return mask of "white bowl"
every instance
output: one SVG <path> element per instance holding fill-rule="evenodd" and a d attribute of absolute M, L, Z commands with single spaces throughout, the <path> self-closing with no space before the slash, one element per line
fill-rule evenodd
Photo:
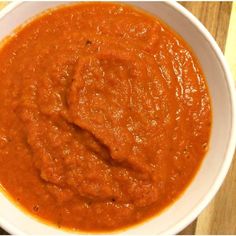
<path fill-rule="evenodd" d="M 159 215 L 142 224 L 133 227 L 121 232 L 124 234 L 174 234 L 180 231 L 195 219 L 198 215 L 207 205 L 216 193 L 225 178 L 231 162 L 235 148 L 236 140 L 236 116 L 234 83 L 222 53 L 213 38 L 202 24 L 190 13 L 180 5 L 174 2 L 133 2 L 129 4 L 135 5 L 157 16 L 172 27 L 176 31 L 189 43 L 199 60 L 207 80 L 212 100 L 213 114 L 213 124 L 210 143 L 210 148 L 205 158 L 199 171 L 191 184 L 184 193 L 178 200 Z M 0 193 L 0 226 L 12 234 L 62 234 L 69 233 L 45 224 L 44 224 L 17 208 L 7 197 Z M 0 40 L 11 33 L 13 29 L 21 24 L 31 17 L 46 9 L 68 2 L 24 2 L 20 3 L 12 3 L 0 12 Z"/>

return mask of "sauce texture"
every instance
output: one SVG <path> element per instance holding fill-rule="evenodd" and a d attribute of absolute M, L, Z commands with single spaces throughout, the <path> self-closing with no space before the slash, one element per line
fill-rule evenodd
<path fill-rule="evenodd" d="M 4 44 L 0 52 L 0 183 L 9 195 L 30 213 L 61 227 L 87 231 L 110 231 L 137 224 L 158 213 L 177 199 L 189 184 L 196 173 L 208 148 L 211 126 L 211 107 L 207 84 L 198 61 L 185 41 L 159 20 L 127 5 L 111 3 L 86 3 L 63 7 L 47 12 L 26 25 Z"/>

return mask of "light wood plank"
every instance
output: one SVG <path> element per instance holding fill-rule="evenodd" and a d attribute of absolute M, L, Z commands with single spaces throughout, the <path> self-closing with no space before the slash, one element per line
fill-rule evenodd
<path fill-rule="evenodd" d="M 4 2 L 0 2 L 0 9 L 1 9 L 7 5 L 9 3 L 6 1 L 2 1 Z"/>

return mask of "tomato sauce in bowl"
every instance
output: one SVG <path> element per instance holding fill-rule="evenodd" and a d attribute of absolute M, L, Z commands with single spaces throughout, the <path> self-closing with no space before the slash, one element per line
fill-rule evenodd
<path fill-rule="evenodd" d="M 13 199 L 31 213 L 60 227 L 91 232 L 112 231 L 137 224 L 159 213 L 166 207 L 175 201 L 191 182 L 197 171 L 208 148 L 211 126 L 211 109 L 210 98 L 205 77 L 195 56 L 184 40 L 161 21 L 125 4 L 105 3 L 86 3 L 62 7 L 49 11 L 27 24 L 2 46 L 0 53 L 0 119 L 0 183 Z"/>

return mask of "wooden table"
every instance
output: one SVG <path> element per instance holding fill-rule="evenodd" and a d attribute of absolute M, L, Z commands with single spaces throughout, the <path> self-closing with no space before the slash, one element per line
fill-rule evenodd
<path fill-rule="evenodd" d="M 197 219 L 180 233 L 181 234 L 236 234 L 236 153 L 229 172 L 223 185 L 213 200 L 205 210 L 200 215 Z M 222 50 L 225 54 L 229 64 L 231 66 L 234 77 L 236 80 L 236 3 L 228 2 L 182 2 L 181 4 L 194 14 L 207 28 L 216 40 Z M 7 234 L 7 233 L 0 228 L 0 234 Z M 6 4 L 0 2 L 0 8 Z"/>

